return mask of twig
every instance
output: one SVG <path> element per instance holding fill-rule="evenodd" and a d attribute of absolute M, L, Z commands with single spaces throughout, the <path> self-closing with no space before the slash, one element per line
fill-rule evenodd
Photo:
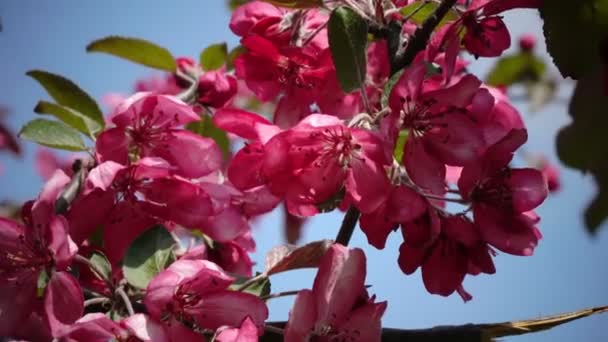
<path fill-rule="evenodd" d="M 296 295 L 301 291 L 299 290 L 295 290 L 293 291 L 289 291 L 274 293 L 264 296 L 261 297 L 262 300 L 266 300 L 288 296 Z"/>
<path fill-rule="evenodd" d="M 255 283 L 256 282 L 268 276 L 264 273 L 262 273 L 249 279 L 244 282 L 235 288 L 235 291 L 242 291 L 244 290 Z"/>
<path fill-rule="evenodd" d="M 124 303 L 125 307 L 126 308 L 129 315 L 129 316 L 133 316 L 135 313 L 131 302 L 126 293 L 122 287 L 118 287 L 115 292 L 115 293 L 119 295 Z"/>
<path fill-rule="evenodd" d="M 360 213 L 358 209 L 351 205 L 345 215 L 339 231 L 335 240 L 335 242 L 343 245 L 347 246 L 351 238 L 358 220 Z"/>
<path fill-rule="evenodd" d="M 283 335 L 284 333 L 284 329 L 280 328 L 270 325 L 265 325 L 265 330 L 272 333 L 279 334 Z"/>
<path fill-rule="evenodd" d="M 414 33 L 410 39 L 403 54 L 393 61 L 391 68 L 391 74 L 393 74 L 407 66 L 412 62 L 418 53 L 424 49 L 433 31 L 444 17 L 455 4 L 456 4 L 457 0 L 443 0 L 435 10 Z"/>
<path fill-rule="evenodd" d="M 85 300 L 84 303 L 84 307 L 90 306 L 93 305 L 109 303 L 110 302 L 109 298 L 103 297 L 96 297 L 98 298 L 93 298 Z"/>

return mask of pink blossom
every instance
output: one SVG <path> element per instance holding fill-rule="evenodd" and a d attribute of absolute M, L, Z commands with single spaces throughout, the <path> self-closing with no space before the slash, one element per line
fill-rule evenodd
<path fill-rule="evenodd" d="M 116 108 L 112 121 L 117 127 L 108 129 L 101 133 L 97 140 L 96 147 L 96 154 L 100 162 L 113 161 L 124 165 L 128 165 L 130 153 L 140 157 L 161 157 L 177 167 L 177 171 L 180 175 L 191 178 L 204 176 L 218 169 L 221 164 L 221 152 L 212 139 L 203 137 L 180 128 L 181 125 L 200 120 L 199 116 L 186 104 L 169 96 L 144 93 L 138 93 L 128 99 Z"/>
<path fill-rule="evenodd" d="M 43 307 L 44 319 L 53 336 L 67 324 L 71 323 L 80 317 L 83 311 L 83 295 L 77 280 L 66 270 L 77 251 L 77 247 L 68 235 L 68 225 L 65 218 L 54 214 L 55 202 L 62 188 L 69 182 L 69 178 L 59 169 L 45 185 L 37 200 L 24 204 L 23 215 L 25 225 L 0 217 L 0 249 L 4 252 L 0 254 L 0 322 L 0 335 L 9 336 L 17 329 L 18 323 L 23 321 L 32 313 L 37 301 L 37 283 L 40 272 L 47 272 L 50 279 L 44 293 Z"/>
<path fill-rule="evenodd" d="M 458 185 L 463 198 L 472 202 L 474 218 L 483 239 L 495 247 L 507 253 L 519 255 L 531 255 L 541 236 L 535 225 L 538 220 L 535 215 L 527 213 L 542 203 L 548 194 L 547 183 L 541 172 L 535 169 L 528 168 L 520 169 L 512 169 L 507 167 L 513 156 L 513 152 L 527 140 L 527 132 L 523 129 L 511 131 L 508 135 L 489 148 L 481 160 L 464 166 Z"/>
<path fill-rule="evenodd" d="M 67 341 L 105 342 L 109 340 L 140 342 L 162 342 L 179 341 L 169 339 L 162 325 L 153 321 L 147 316 L 143 314 L 138 314 L 125 318 L 120 322 L 111 321 L 105 314 L 99 313 L 89 313 L 62 331 L 61 337 Z"/>
<path fill-rule="evenodd" d="M 303 290 L 298 293 L 293 307 L 290 313 L 284 336 L 286 341 L 302 342 L 311 340 L 320 341 L 331 341 L 337 338 L 353 341 L 364 341 L 369 342 L 380 341 L 381 333 L 381 318 L 386 308 L 387 302 L 374 303 L 375 297 L 369 298 L 364 286 L 366 271 L 366 260 L 363 251 L 359 249 L 349 249 L 341 245 L 335 244 L 328 250 L 322 259 L 312 290 Z"/>
<path fill-rule="evenodd" d="M 229 105 L 237 92 L 237 80 L 232 76 L 227 74 L 222 70 L 217 70 L 215 71 L 208 71 L 201 75 L 198 82 L 198 97 L 197 102 L 202 105 L 216 108 L 220 108 Z"/>
<path fill-rule="evenodd" d="M 520 49 L 524 51 L 529 51 L 533 50 L 536 44 L 536 37 L 532 34 L 524 34 L 524 35 L 520 37 L 519 42 Z"/>
<path fill-rule="evenodd" d="M 154 319 L 161 319 L 161 317 L 179 317 L 184 320 L 196 323 L 199 327 L 214 330 L 222 326 L 239 326 L 244 319 L 249 316 L 258 328 L 262 328 L 268 315 L 268 311 L 263 301 L 254 295 L 237 291 L 227 290 L 228 286 L 234 282 L 234 278 L 227 275 L 222 269 L 212 262 L 204 260 L 178 260 L 156 276 L 148 285 L 144 302 L 149 313 Z"/>
<path fill-rule="evenodd" d="M 234 328 L 226 327 L 218 329 L 219 332 L 216 337 L 215 340 L 219 342 L 258 342 L 258 330 L 250 317 L 246 317 L 243 321 L 239 328 Z"/>

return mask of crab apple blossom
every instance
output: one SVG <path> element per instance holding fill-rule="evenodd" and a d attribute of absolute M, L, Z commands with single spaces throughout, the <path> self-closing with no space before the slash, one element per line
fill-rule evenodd
<path fill-rule="evenodd" d="M 285 340 L 294 342 L 314 340 L 319 341 L 331 341 L 338 339 L 353 341 L 380 341 L 380 328 L 381 318 L 387 306 L 386 302 L 375 303 L 375 297 L 369 297 L 364 285 L 366 270 L 366 260 L 363 251 L 359 249 L 351 249 L 335 243 L 323 256 L 312 290 L 303 290 L 298 293 L 285 330 Z"/>
<path fill-rule="evenodd" d="M 97 140 L 96 147 L 97 158 L 101 161 L 112 161 L 125 165 L 129 162 L 130 155 L 142 157 L 157 157 L 162 158 L 176 167 L 179 174 L 185 177 L 196 178 L 204 176 L 219 168 L 221 164 L 221 152 L 213 140 L 179 128 L 188 123 L 197 121 L 201 118 L 186 104 L 170 96 L 145 93 L 137 93 L 118 106 L 112 116 L 112 121 L 117 127 L 108 129 L 101 133 Z"/>
<path fill-rule="evenodd" d="M 263 301 L 256 296 L 250 294 L 227 289 L 235 280 L 214 263 L 204 260 L 178 260 L 156 276 L 148 285 L 144 302 L 149 313 L 152 318 L 165 320 L 169 317 L 180 318 L 207 329 L 216 329 L 222 326 L 239 326 L 245 317 L 250 317 L 258 328 L 262 328 L 268 315 L 268 311 Z"/>
<path fill-rule="evenodd" d="M 84 316 L 62 331 L 61 335 L 62 341 L 71 342 L 83 341 L 98 342 L 105 342 L 109 340 L 136 342 L 165 342 L 178 341 L 174 339 L 170 339 L 161 324 L 153 321 L 147 316 L 143 314 L 137 314 L 126 318 L 119 322 L 116 322 L 110 319 L 105 315 L 100 313 L 91 313 Z"/>
<path fill-rule="evenodd" d="M 54 214 L 55 201 L 63 187 L 68 183 L 70 179 L 59 169 L 45 185 L 37 200 L 25 204 L 23 211 L 23 224 L 0 217 L 1 250 L 0 257 L 0 289 L 2 294 L 0 300 L 0 335 L 9 336 L 16 331 L 19 322 L 24 321 L 37 307 L 41 306 L 44 321 L 54 336 L 66 325 L 72 323 L 83 314 L 83 294 L 78 281 L 66 271 L 77 251 L 77 247 L 68 234 L 68 223 L 65 217 Z M 41 302 L 38 297 L 37 290 L 38 279 L 43 271 L 50 277 Z"/>
<path fill-rule="evenodd" d="M 539 219 L 530 212 L 542 203 L 548 194 L 547 183 L 541 172 L 535 169 L 528 168 L 520 169 L 512 169 L 507 166 L 512 158 L 515 150 L 527 140 L 527 132 L 521 129 L 512 131 L 506 136 L 488 149 L 480 161 L 466 165 L 463 169 L 458 185 L 462 197 L 472 202 L 473 216 L 483 239 L 498 249 L 507 253 L 519 255 L 531 255 L 541 235 L 535 225 Z"/>

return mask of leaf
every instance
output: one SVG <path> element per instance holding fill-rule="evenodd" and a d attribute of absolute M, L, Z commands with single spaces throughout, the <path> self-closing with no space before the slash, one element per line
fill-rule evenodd
<path fill-rule="evenodd" d="M 94 137 L 99 132 L 103 129 L 103 126 L 81 113 L 68 107 L 57 104 L 44 101 L 39 101 L 34 110 L 37 114 L 48 114 L 53 116 L 73 128 L 90 137 Z"/>
<path fill-rule="evenodd" d="M 420 1 L 413 2 L 405 6 L 400 9 L 400 14 L 405 17 L 408 17 L 410 21 L 418 25 L 420 25 L 436 10 L 440 3 L 424 0 Z M 439 28 L 447 23 L 451 21 L 457 20 L 459 18 L 458 14 L 454 9 L 450 9 L 444 17 L 439 23 L 436 27 L 435 30 Z"/>
<path fill-rule="evenodd" d="M 608 117 L 604 111 L 608 106 L 608 97 L 603 93 L 604 86 L 602 72 L 591 72 L 590 75 L 578 81 L 569 106 L 569 113 L 572 118 L 572 123 L 559 131 L 557 138 L 557 153 L 563 163 L 570 167 L 592 173 L 598 185 L 599 190 L 597 195 L 585 213 L 585 220 L 587 228 L 590 233 L 595 233 L 601 224 L 608 216 L 608 150 L 606 146 L 606 128 L 608 128 Z"/>
<path fill-rule="evenodd" d="M 270 275 L 294 269 L 318 267 L 319 264 L 322 257 L 334 242 L 330 240 L 319 240 L 300 247 L 292 245 L 281 245 L 273 248 L 267 253 L 265 263 L 266 274 Z"/>
<path fill-rule="evenodd" d="M 291 8 L 308 8 L 319 7 L 323 5 L 323 0 L 261 0 L 263 1 L 277 6 Z"/>
<path fill-rule="evenodd" d="M 204 137 L 208 137 L 213 139 L 220 148 L 226 160 L 230 158 L 230 141 L 228 137 L 226 132 L 214 125 L 212 118 L 208 115 L 203 115 L 200 121 L 193 122 L 186 125 L 186 129 L 191 131 Z"/>
<path fill-rule="evenodd" d="M 405 70 L 406 69 L 402 69 L 397 72 L 391 76 L 385 85 L 383 91 L 381 98 L 381 104 L 382 108 L 386 108 L 390 105 L 389 104 L 390 93 L 401 77 Z"/>
<path fill-rule="evenodd" d="M 525 52 L 521 52 L 516 54 L 500 58 L 494 66 L 487 77 L 486 83 L 493 86 L 509 86 L 517 82 L 528 81 L 539 81 L 545 72 L 546 67 L 543 61 L 531 53 Z"/>
<path fill-rule="evenodd" d="M 171 264 L 174 260 L 172 250 L 176 243 L 165 227 L 158 225 L 149 229 L 139 236 L 130 246 L 125 256 L 123 268 L 124 276 L 131 285 L 142 289 L 146 288 L 149 282 L 159 273 Z"/>
<path fill-rule="evenodd" d="M 95 266 L 95 268 L 101 272 L 101 276 L 105 279 L 112 279 L 112 270 L 110 262 L 104 254 L 98 251 L 93 251 L 89 259 L 91 263 Z"/>
<path fill-rule="evenodd" d="M 137 38 L 114 36 L 110 36 L 91 42 L 86 48 L 86 52 L 101 52 L 120 57 L 139 64 L 158 69 L 173 72 L 176 70 L 177 66 L 175 59 L 167 49 L 145 40 Z"/>
<path fill-rule="evenodd" d="M 84 116 L 95 122 L 103 129 L 105 123 L 102 112 L 94 99 L 74 83 L 65 77 L 40 70 L 32 70 L 25 73 L 40 83 L 51 97 L 60 105 L 70 108 L 80 113 Z"/>
<path fill-rule="evenodd" d="M 42 145 L 54 148 L 72 151 L 84 151 L 86 148 L 79 132 L 72 128 L 60 122 L 43 119 L 35 119 L 25 124 L 18 135 L 21 138 L 35 142 Z"/>
<path fill-rule="evenodd" d="M 346 7 L 337 7 L 331 14 L 328 24 L 328 36 L 331 54 L 335 65 L 339 82 L 343 90 L 348 93 L 364 86 L 366 75 L 366 50 L 368 27 L 366 21 L 350 8 Z"/>
<path fill-rule="evenodd" d="M 270 281 L 268 277 L 261 277 L 259 280 L 251 284 L 241 291 L 252 294 L 259 297 L 263 297 L 269 295 L 271 291 L 271 285 Z M 239 278 L 228 288 L 235 290 L 250 278 Z M 256 276 L 260 276 L 260 273 L 257 273 Z"/>
<path fill-rule="evenodd" d="M 544 1 L 541 10 L 541 15 L 544 21 L 543 30 L 548 50 L 558 68 L 563 76 L 578 79 L 587 74 L 600 64 L 600 46 L 602 39 L 606 39 L 606 32 L 608 32 L 608 3 L 604 0 L 583 0 L 581 1 Z"/>
<path fill-rule="evenodd" d="M 216 44 L 213 44 L 204 49 L 200 54 L 199 63 L 204 70 L 216 70 L 221 68 L 226 62 L 228 58 L 228 52 L 226 43 L 220 43 Z"/>
<path fill-rule="evenodd" d="M 401 130 L 397 139 L 393 153 L 394 156 L 397 162 L 402 163 L 404 148 L 407 141 L 409 135 L 409 131 L 407 130 Z"/>

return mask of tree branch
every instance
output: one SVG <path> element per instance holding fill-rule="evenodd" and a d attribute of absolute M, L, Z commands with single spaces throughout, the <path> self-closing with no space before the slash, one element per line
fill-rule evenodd
<path fill-rule="evenodd" d="M 435 10 L 414 33 L 410 39 L 405 50 L 402 55 L 398 56 L 391 64 L 391 74 L 394 74 L 407 66 L 413 61 L 417 54 L 425 48 L 430 37 L 433 31 L 448 12 L 455 4 L 458 0 L 443 0 Z"/>
<path fill-rule="evenodd" d="M 357 208 L 351 205 L 345 215 L 342 224 L 335 240 L 335 242 L 347 246 L 351 238 L 358 220 L 360 213 Z"/>

